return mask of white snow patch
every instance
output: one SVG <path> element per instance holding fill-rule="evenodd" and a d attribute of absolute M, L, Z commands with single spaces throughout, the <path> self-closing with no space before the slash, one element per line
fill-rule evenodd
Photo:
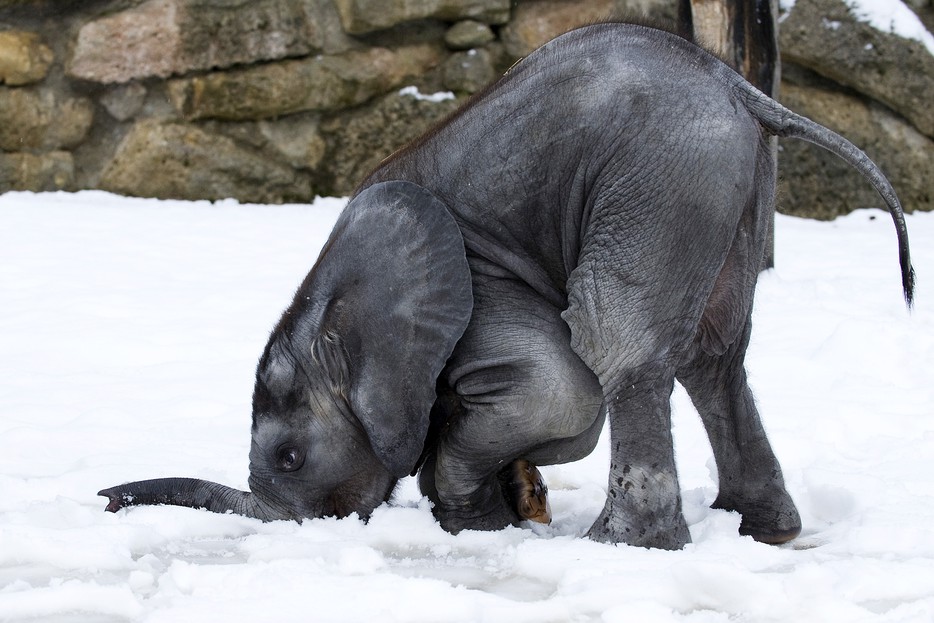
<path fill-rule="evenodd" d="M 779 23 L 783 22 L 788 16 L 795 6 L 796 0 L 779 0 Z"/>
<path fill-rule="evenodd" d="M 916 14 L 901 0 L 843 0 L 851 13 L 858 20 L 869 24 L 878 30 L 922 43 L 930 53 L 934 55 L 934 36 L 927 29 Z"/>
<path fill-rule="evenodd" d="M 422 94 L 416 86 L 407 86 L 399 90 L 398 95 L 403 96 L 410 96 L 420 101 L 427 101 L 435 103 L 456 99 L 454 93 L 449 91 L 445 92 L 437 92 L 433 94 Z"/>
<path fill-rule="evenodd" d="M 0 195 L 0 599 L 0 622 L 221 621 L 232 623 L 274 620 L 535 623 L 570 621 L 710 622 L 717 621 L 921 622 L 934 620 L 934 296 L 934 213 L 908 215 L 919 285 L 914 312 L 906 313 L 900 294 L 895 237 L 887 213 L 863 210 L 829 224 L 777 216 L 777 267 L 761 277 L 747 364 L 762 416 L 804 520 L 804 534 L 786 547 L 769 547 L 738 536 L 739 516 L 708 508 L 716 495 L 716 472 L 703 429 L 683 388 L 673 395 L 673 424 L 684 508 L 694 542 L 679 553 L 600 545 L 581 538 L 604 504 L 608 450 L 606 438 L 584 462 L 544 468 L 554 513 L 553 525 L 453 536 L 440 529 L 412 479 L 404 480 L 393 503 L 379 508 L 367 524 L 354 518 L 269 523 L 181 508 L 145 506 L 109 515 L 95 491 L 127 480 L 176 475 L 207 478 L 242 488 L 247 484 L 252 375 L 270 330 L 314 261 L 345 201 L 320 199 L 312 205 L 268 206 L 128 199 L 98 192 Z"/>

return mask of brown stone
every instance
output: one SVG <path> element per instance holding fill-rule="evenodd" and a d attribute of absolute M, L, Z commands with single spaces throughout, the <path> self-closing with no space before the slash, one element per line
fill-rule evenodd
<path fill-rule="evenodd" d="M 563 33 L 586 24 L 607 20 L 618 16 L 627 8 L 626 3 L 621 0 L 590 0 L 584 3 L 573 0 L 539 0 L 534 2 L 522 2 L 515 8 L 511 21 L 501 32 L 501 38 L 505 45 L 507 53 L 517 58 L 525 56 L 548 41 Z"/>
<path fill-rule="evenodd" d="M 325 155 L 326 143 L 320 132 L 319 115 L 312 113 L 303 113 L 267 120 L 240 122 L 210 121 L 201 126 L 207 132 L 226 135 L 238 142 L 270 155 L 274 160 L 281 161 L 297 169 L 313 171 L 319 166 Z"/>
<path fill-rule="evenodd" d="M 906 211 L 934 209 L 934 178 L 926 174 L 934 160 L 934 141 L 920 133 L 909 123 L 886 108 L 865 98 L 813 84 L 809 85 L 796 84 L 786 81 L 781 84 L 782 102 L 799 113 L 805 115 L 838 132 L 863 149 L 883 171 L 895 189 Z M 798 140 L 782 140 L 779 156 L 778 204 L 780 211 L 801 216 L 829 219 L 859 208 L 884 207 L 881 198 L 865 179 L 841 159 L 820 148 Z"/>
<path fill-rule="evenodd" d="M 132 82 L 118 85 L 101 96 L 100 102 L 111 116 L 120 121 L 125 121 L 137 115 L 142 108 L 147 94 L 146 88 L 140 82 Z"/>
<path fill-rule="evenodd" d="M 257 124 L 260 135 L 266 140 L 268 145 L 274 149 L 292 166 L 299 169 L 314 170 L 320 165 L 325 155 L 326 143 L 320 133 L 317 120 L 297 115 L 293 115 L 277 121 L 261 121 Z"/>
<path fill-rule="evenodd" d="M 45 77 L 53 60 L 53 53 L 47 46 L 42 43 L 37 32 L 12 31 L 0 31 L 0 83 L 4 83 L 10 86 L 19 86 L 38 82 Z"/>
<path fill-rule="evenodd" d="M 488 50 L 481 48 L 452 54 L 443 65 L 443 83 L 445 88 L 455 92 L 471 94 L 479 91 L 499 76 L 494 67 L 494 59 Z"/>
<path fill-rule="evenodd" d="M 348 113 L 334 116 L 321 123 L 321 131 L 328 144 L 328 151 L 319 171 L 322 186 L 319 190 L 323 194 L 341 196 L 351 193 L 365 176 L 385 158 L 425 132 L 435 123 L 451 114 L 464 100 L 421 98 L 399 93 L 394 93 L 379 98 Z"/>
<path fill-rule="evenodd" d="M 351 34 L 363 34 L 389 28 L 408 21 L 430 18 L 451 21 L 469 19 L 491 24 L 503 24 L 509 20 L 510 10 L 510 0 L 335 0 L 345 31 Z"/>
<path fill-rule="evenodd" d="M 172 81 L 169 86 L 170 96 L 177 109 L 188 119 L 204 119 L 209 118 L 231 120 L 264 119 L 304 111 L 331 111 L 361 104 L 376 95 L 390 90 L 423 73 L 440 62 L 442 54 L 439 45 L 420 44 L 396 49 L 374 48 L 337 55 L 274 63 Z"/>
<path fill-rule="evenodd" d="M 181 69 L 178 61 L 181 45 L 181 34 L 176 20 L 177 4 L 174 0 L 150 0 L 137 7 L 87 23 L 79 31 L 74 52 L 67 69 L 69 76 L 99 82 L 125 82 L 133 79 L 152 76 L 165 77 Z"/>
<path fill-rule="evenodd" d="M 490 27 L 486 24 L 472 20 L 464 20 L 450 27 L 445 34 L 445 42 L 450 49 L 455 50 L 466 50 L 482 46 L 494 40 L 495 36 Z"/>
<path fill-rule="evenodd" d="M 934 78 L 934 56 L 921 43 L 881 31 L 854 18 L 843 0 L 810 0 L 796 3 L 781 24 L 779 32 L 783 60 L 800 65 L 841 84 L 848 86 L 885 104 L 908 119 L 924 134 L 934 138 Z"/>
<path fill-rule="evenodd" d="M 154 120 L 139 121 L 120 144 L 113 159 L 102 172 L 99 187 L 116 193 L 146 197 L 213 200 L 232 197 L 244 202 L 273 203 L 308 201 L 313 195 L 309 178 L 285 164 L 279 163 L 227 137 L 207 132 L 196 127 L 170 123 L 164 124 Z"/>
<path fill-rule="evenodd" d="M 74 178 L 74 165 L 72 156 L 69 152 L 57 151 L 39 154 L 25 153 L 0 153 L 0 193 L 11 190 L 52 191 L 66 189 L 71 185 Z"/>
<path fill-rule="evenodd" d="M 187 72 L 304 55 L 320 48 L 323 40 L 313 12 L 307 5 L 312 1 L 268 0 L 148 0 L 138 6 L 87 23 L 80 29 L 72 58 L 67 69 L 70 76 L 102 83 L 117 83 L 145 77 L 164 77 Z"/>
<path fill-rule="evenodd" d="M 93 104 L 87 98 L 64 97 L 50 90 L 27 88 L 0 88 L 0 119 L 4 120 L 0 125 L 0 149 L 12 151 L 69 149 L 78 145 L 87 135 L 93 120 Z"/>

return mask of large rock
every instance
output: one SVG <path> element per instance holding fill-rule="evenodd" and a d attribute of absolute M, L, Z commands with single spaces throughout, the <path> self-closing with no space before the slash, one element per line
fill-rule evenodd
<path fill-rule="evenodd" d="M 340 196 L 350 194 L 369 172 L 373 170 L 381 161 L 421 135 L 435 123 L 451 114 L 464 101 L 400 93 L 394 93 L 380 98 L 347 114 L 337 115 L 322 122 L 321 131 L 328 143 L 328 152 L 319 171 L 321 193 Z"/>
<path fill-rule="evenodd" d="M 444 88 L 455 92 L 471 94 L 479 91 L 494 80 L 499 77 L 494 65 L 494 56 L 486 49 L 480 48 L 455 53 L 450 56 L 444 64 L 442 70 Z"/>
<path fill-rule="evenodd" d="M 894 187 L 906 211 L 934 209 L 934 177 L 927 175 L 934 160 L 934 142 L 887 108 L 863 97 L 831 88 L 813 81 L 808 85 L 785 82 L 781 86 L 782 101 L 795 111 L 817 120 L 846 137 L 865 151 L 882 169 Z M 869 183 L 838 157 L 820 148 L 798 140 L 783 140 L 779 154 L 780 176 L 778 191 L 778 205 L 782 212 L 816 218 L 829 219 L 859 208 L 884 207 L 881 199 Z"/>
<path fill-rule="evenodd" d="M 247 202 L 274 203 L 307 201 L 313 196 L 309 177 L 284 164 L 278 163 L 238 143 L 231 138 L 210 133 L 193 126 L 146 120 L 137 123 L 119 146 L 113 159 L 101 175 L 99 187 L 116 193 L 147 197 L 213 200 L 232 197 Z"/>
<path fill-rule="evenodd" d="M 516 58 L 525 56 L 548 41 L 561 34 L 575 28 L 591 23 L 621 18 L 627 15 L 645 15 L 653 17 L 669 17 L 674 0 L 589 0 L 583 3 L 576 0 L 526 0 L 518 3 L 509 24 L 502 29 L 501 38 L 509 54 Z"/>
<path fill-rule="evenodd" d="M 72 77 L 104 83 L 118 83 L 140 78 L 169 76 L 195 70 L 229 67 L 236 64 L 279 59 L 307 54 L 321 48 L 324 40 L 317 18 L 322 0 L 148 0 L 138 6 L 90 22 L 81 27 L 67 72 Z"/>
<path fill-rule="evenodd" d="M 806 2 L 797 2 L 780 25 L 780 44 L 783 60 L 806 67 L 823 76 L 871 96 L 907 118 L 924 134 L 934 137 L 934 78 L 934 56 L 919 42 L 881 31 L 868 24 L 856 20 L 843 0 L 810 0 Z"/>
<path fill-rule="evenodd" d="M 362 34 L 389 28 L 408 21 L 431 18 L 454 22 L 465 18 L 492 24 L 501 24 L 508 21 L 510 13 L 510 0 L 335 0 L 345 31 L 352 34 Z"/>
<path fill-rule="evenodd" d="M 119 121 L 125 121 L 133 117 L 140 112 L 144 104 L 147 93 L 145 86 L 139 82 L 131 82 L 114 86 L 100 96 L 99 100 L 107 112 L 115 119 Z"/>
<path fill-rule="evenodd" d="M 360 104 L 375 96 L 401 85 L 438 64 L 443 56 L 439 45 L 419 44 L 391 50 L 379 47 L 332 56 L 324 56 L 292 61 L 286 61 L 174 80 L 169 85 L 170 96 L 178 111 L 188 119 L 213 119 L 239 120 L 268 118 L 304 111 L 331 111 Z"/>
<path fill-rule="evenodd" d="M 248 145 L 259 152 L 266 154 L 274 160 L 281 161 L 295 168 L 311 172 L 317 169 L 325 156 L 327 145 L 320 132 L 320 115 L 313 113 L 306 113 L 252 122 L 233 122 L 209 121 L 202 126 L 206 131 L 227 136 L 242 144 Z"/>
<path fill-rule="evenodd" d="M 320 133 L 318 120 L 312 116 L 294 115 L 273 121 L 261 121 L 257 123 L 258 134 L 263 138 L 265 145 L 277 152 L 282 159 L 295 168 L 313 171 L 320 165 L 325 155 L 326 143 Z"/>
<path fill-rule="evenodd" d="M 496 39 L 496 37 L 491 28 L 486 24 L 472 20 L 464 20 L 450 27 L 445 34 L 444 40 L 448 47 L 453 50 L 467 50 L 485 45 Z"/>
<path fill-rule="evenodd" d="M 84 97 L 67 97 L 47 89 L 19 88 L 0 88 L 0 138 L 0 150 L 13 151 L 70 149 L 79 144 L 87 135 L 93 120 L 93 103 Z"/>
<path fill-rule="evenodd" d="M 916 13 L 928 30 L 934 32 L 934 0 L 904 0 L 906 5 L 907 5 Z"/>
<path fill-rule="evenodd" d="M 19 86 L 37 82 L 45 77 L 53 60 L 53 53 L 41 40 L 38 33 L 11 30 L 9 31 L 0 31 L 0 83 L 4 83 L 10 86 Z"/>
<path fill-rule="evenodd" d="M 69 152 L 54 151 L 47 153 L 38 154 L 26 153 L 0 153 L 0 193 L 12 190 L 47 191 L 54 191 L 69 188 L 74 178 L 74 165 L 72 156 Z"/>

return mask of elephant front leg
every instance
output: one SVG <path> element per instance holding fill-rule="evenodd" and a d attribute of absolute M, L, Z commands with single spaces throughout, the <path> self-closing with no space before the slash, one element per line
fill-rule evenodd
<path fill-rule="evenodd" d="M 542 475 L 535 465 L 524 459 L 516 459 L 497 473 L 495 479 L 480 485 L 469 494 L 453 500 L 448 496 L 446 501 L 441 501 L 433 481 L 429 483 L 433 471 L 422 471 L 420 486 L 435 503 L 435 511 L 443 528 L 453 533 L 466 529 L 497 530 L 524 520 L 550 525 L 552 518 L 547 486 Z"/>
<path fill-rule="evenodd" d="M 547 524 L 552 521 L 547 485 L 535 462 L 549 465 L 578 460 L 590 453 L 597 442 L 604 420 L 599 409 L 599 392 L 589 392 L 585 401 L 566 391 L 560 396 L 572 398 L 575 406 L 587 413 L 575 418 L 558 418 L 563 426 L 575 420 L 591 423 L 585 428 L 580 422 L 574 429 L 564 429 L 556 434 L 551 428 L 538 426 L 527 418 L 521 418 L 521 423 L 509 426 L 520 431 L 520 435 L 504 434 L 495 424 L 506 420 L 500 413 L 491 418 L 474 413 L 472 417 L 462 415 L 457 433 L 448 435 L 426 460 L 419 473 L 419 488 L 433 501 L 436 516 L 444 529 L 455 533 L 464 529 L 495 530 L 527 520 Z M 542 438 L 543 435 L 556 435 L 557 439 Z M 543 412 L 533 408 L 534 415 Z"/>
<path fill-rule="evenodd" d="M 424 465 L 419 486 L 435 500 L 435 513 L 444 529 L 454 532 L 465 529 L 494 530 L 519 523 L 523 519 L 544 519 L 543 507 L 548 501 L 537 470 L 520 473 L 518 478 L 509 472 L 516 468 L 523 472 L 522 459 L 544 465 L 571 460 L 590 450 L 600 431 L 601 387 L 595 375 L 571 348 L 569 329 L 560 316 L 560 310 L 542 300 L 538 293 L 512 280 L 479 278 L 475 281 L 473 318 L 441 377 L 448 397 L 446 424 L 435 445 L 433 463 Z"/>
<path fill-rule="evenodd" d="M 670 377 L 664 376 L 655 379 L 626 384 L 607 399 L 611 438 L 608 494 L 604 509 L 590 529 L 589 536 L 596 541 L 665 549 L 678 549 L 690 542 L 689 530 L 682 513 L 680 491 L 673 453 L 670 414 L 670 397 L 673 381 Z"/>
<path fill-rule="evenodd" d="M 429 458 L 422 467 L 419 477 L 419 487 L 434 504 L 433 511 L 439 522 L 446 531 L 456 534 L 465 529 L 490 531 L 518 525 L 523 518 L 520 514 L 516 498 L 508 497 L 504 486 L 509 486 L 510 478 L 500 477 L 500 473 L 506 474 L 512 471 L 514 462 L 509 464 L 499 472 L 480 467 L 473 463 L 460 461 L 443 451 Z M 477 474 L 488 474 L 478 479 Z"/>

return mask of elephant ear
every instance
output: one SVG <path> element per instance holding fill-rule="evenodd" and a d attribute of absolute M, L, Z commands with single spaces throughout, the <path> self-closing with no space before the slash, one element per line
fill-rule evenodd
<path fill-rule="evenodd" d="M 459 227 L 445 205 L 426 189 L 411 182 L 391 181 L 370 186 L 355 196 L 343 211 L 318 262 L 311 284 L 315 299 L 327 292 L 327 314 L 323 324 L 340 336 L 350 362 L 349 402 L 370 440 L 373 451 L 391 473 L 400 478 L 408 474 L 420 456 L 428 429 L 429 413 L 435 399 L 436 380 L 470 320 L 473 303 L 470 272 Z"/>

